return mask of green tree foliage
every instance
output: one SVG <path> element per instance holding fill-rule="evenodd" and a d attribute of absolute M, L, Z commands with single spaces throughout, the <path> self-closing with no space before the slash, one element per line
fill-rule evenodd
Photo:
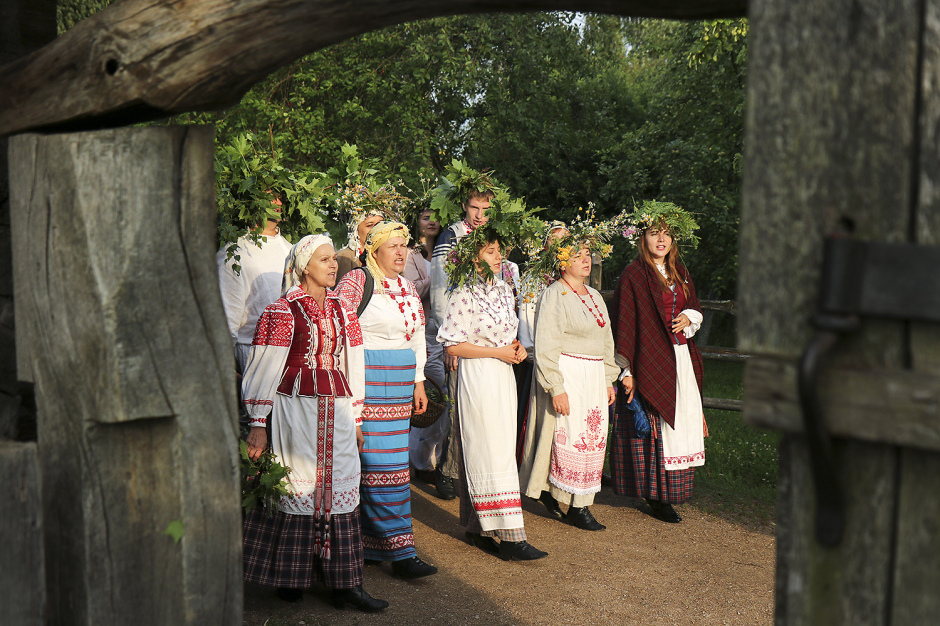
<path fill-rule="evenodd" d="M 619 144 L 604 155 L 600 174 L 609 181 L 598 200 L 602 206 L 627 198 L 638 200 L 652 198 L 673 202 L 694 213 L 701 227 L 702 245 L 685 255 L 703 297 L 724 298 L 734 297 L 737 271 L 737 238 L 743 145 L 743 114 L 745 87 L 747 22 L 741 19 L 704 22 L 671 22 L 656 20 L 625 21 L 624 33 L 631 47 L 628 57 L 633 84 L 644 111 L 644 124 L 623 136 Z M 634 253 L 621 248 L 610 265 L 621 267 Z"/>

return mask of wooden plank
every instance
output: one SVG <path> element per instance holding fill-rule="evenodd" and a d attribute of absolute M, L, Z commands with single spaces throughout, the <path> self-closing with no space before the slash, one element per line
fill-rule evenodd
<path fill-rule="evenodd" d="M 12 239 L 13 233 L 9 203 L 9 190 L 7 140 L 0 136 L 0 438 L 15 436 L 17 420 L 21 406 L 16 374 L 12 257 Z M 0 3 L 0 65 L 4 65 L 33 52 L 56 38 L 56 0 L 8 0 Z"/>
<path fill-rule="evenodd" d="M 3 503 L 3 513 L 0 517 L 0 558 L 3 565 L 0 569 L 0 603 L 2 607 L 4 623 L 21 625 L 32 624 L 44 624 L 45 592 L 45 578 L 42 531 L 41 490 L 36 444 L 32 442 L 26 443 L 0 441 L 0 473 L 5 478 L 0 483 L 0 499 Z"/>
<path fill-rule="evenodd" d="M 743 410 L 743 401 L 731 399 L 703 398 L 703 407 L 722 410 L 739 411 L 739 412 Z"/>
<path fill-rule="evenodd" d="M 890 584 L 889 567 L 894 519 L 893 495 L 895 490 L 897 450 L 888 446 L 856 442 L 835 441 L 835 452 L 844 480 L 848 517 L 843 541 L 837 549 L 821 549 L 815 540 L 814 517 L 813 486 L 806 444 L 802 437 L 790 435 L 781 440 L 778 480 L 777 534 L 776 623 L 794 626 L 884 624 Z"/>
<path fill-rule="evenodd" d="M 870 0 L 791 1 L 755 0 L 749 6 L 748 90 L 745 125 L 748 154 L 744 172 L 739 240 L 738 349 L 747 353 L 796 360 L 814 333 L 808 321 L 815 312 L 824 236 L 839 231 L 865 240 L 906 241 L 910 233 L 914 164 L 922 3 L 917 0 L 899 0 L 887 3 Z M 824 548 L 815 540 L 815 492 L 804 441 L 792 437 L 780 466 L 781 491 L 778 506 L 778 574 L 776 620 L 782 624 L 884 624 L 891 610 L 893 537 L 898 449 L 885 445 L 835 439 L 837 478 L 844 494 L 847 524 L 838 548 Z M 900 371 L 907 365 L 904 323 L 867 321 L 859 334 L 849 339 L 825 362 L 820 390 L 825 418 L 834 430 L 838 419 L 832 398 L 843 392 L 837 374 L 849 370 Z M 745 416 L 753 422 L 756 410 L 765 421 L 778 419 L 778 412 L 791 410 L 793 379 L 782 378 L 759 391 L 752 384 L 756 358 L 748 362 L 745 389 Z M 872 422 L 882 421 L 870 407 L 854 407 Z M 874 402 L 881 387 L 865 388 L 865 399 Z"/>
<path fill-rule="evenodd" d="M 825 393 L 821 400 L 828 429 L 835 436 L 923 449 L 940 451 L 940 387 L 936 374 L 899 369 L 878 371 L 843 367 L 828 369 L 821 380 Z M 748 361 L 745 371 L 745 404 L 744 421 L 752 425 L 793 433 L 804 433 L 803 420 L 797 389 L 797 360 L 767 357 L 754 357 Z"/>
<path fill-rule="evenodd" d="M 242 586 L 240 502 L 237 475 L 237 416 L 231 353 L 215 272 L 215 218 L 212 128 L 152 127 L 63 135 L 23 135 L 11 139 L 12 206 L 22 218 L 23 237 L 15 239 L 17 342 L 31 353 L 39 417 L 47 582 L 49 590 L 48 620 L 53 623 L 121 624 L 140 623 L 183 624 L 240 623 Z M 178 544 L 163 532 L 174 521 L 182 521 L 185 532 Z"/>
<path fill-rule="evenodd" d="M 890 620 L 892 624 L 911 624 L 935 622 L 940 611 L 940 516 L 940 453 L 904 449 L 900 452 L 894 578 Z M 914 241 L 921 244 L 940 245 L 940 147 L 932 139 L 940 130 L 940 86 L 936 78 L 940 72 L 940 1 L 928 0 L 925 4 L 924 38 L 922 48 L 923 68 L 921 76 L 922 95 L 919 120 L 918 196 L 913 226 Z M 933 374 L 940 378 L 940 324 L 912 324 L 910 330 L 911 367 L 920 374 Z"/>
<path fill-rule="evenodd" d="M 34 55 L 0 68 L 0 136 L 47 127 L 76 129 L 129 124 L 189 111 L 221 108 L 236 103 L 252 85 L 280 67 L 311 52 L 365 32 L 416 19 L 464 13 L 546 10 L 571 10 L 673 18 L 738 17 L 746 14 L 746 0 L 506 0 L 358 0 L 215 0 L 182 3 L 170 0 L 125 0 L 74 26 L 63 36 Z"/>
<path fill-rule="evenodd" d="M 752 357 L 750 355 L 741 353 L 735 349 L 727 348 L 704 346 L 698 346 L 704 358 L 714 360 L 734 361 L 737 362 L 745 361 Z"/>

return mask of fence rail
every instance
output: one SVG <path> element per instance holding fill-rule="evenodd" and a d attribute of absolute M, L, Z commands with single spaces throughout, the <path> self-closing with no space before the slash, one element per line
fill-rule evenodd
<path fill-rule="evenodd" d="M 698 346 L 704 359 L 739 362 L 745 361 L 752 356 L 741 352 L 733 348 L 705 346 Z M 703 398 L 703 407 L 708 408 L 735 411 L 743 411 L 743 401 L 734 399 L 718 398 Z M 717 311 L 735 315 L 737 311 L 736 300 L 702 300 L 700 303 L 703 309 Z M 610 310 L 613 299 L 614 290 L 606 290 L 601 292 L 605 302 Z"/>

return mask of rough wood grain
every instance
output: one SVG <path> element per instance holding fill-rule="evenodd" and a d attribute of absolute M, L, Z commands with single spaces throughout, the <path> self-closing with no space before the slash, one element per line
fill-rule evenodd
<path fill-rule="evenodd" d="M 12 255 L 12 238 L 15 225 L 11 225 L 11 214 L 9 208 L 9 184 L 7 160 L 7 140 L 0 136 L 0 438 L 10 438 L 15 436 L 16 424 L 21 405 L 16 378 Z M 55 39 L 56 33 L 56 0 L 9 0 L 0 3 L 0 65 L 4 65 L 33 52 Z M 0 93 L 4 88 L 0 84 Z"/>
<path fill-rule="evenodd" d="M 45 587 L 39 466 L 35 443 L 0 442 L 0 474 L 5 478 L 0 483 L 0 499 L 3 503 L 3 513 L 0 517 L 0 552 L 2 563 L 0 570 L 0 602 L 3 623 L 22 625 L 44 623 Z"/>
<path fill-rule="evenodd" d="M 878 371 L 840 367 L 827 370 L 821 380 L 826 393 L 822 400 L 822 411 L 826 418 L 829 431 L 835 436 L 909 447 L 940 451 L 940 385 L 936 374 L 899 369 Z M 791 433 L 804 433 L 804 425 L 797 390 L 797 360 L 755 356 L 748 361 L 745 373 L 745 423 Z"/>
<path fill-rule="evenodd" d="M 890 620 L 892 624 L 931 623 L 940 615 L 940 520 L 940 453 L 903 449 L 900 454 L 894 583 Z M 925 3 L 925 15 L 921 78 L 922 96 L 919 123 L 918 193 L 913 232 L 915 243 L 940 246 L 940 146 L 935 139 L 940 128 L 940 1 L 930 0 Z M 933 374 L 940 381 L 940 325 L 912 324 L 910 331 L 911 367 L 923 376 Z M 935 423 L 940 422 L 940 415 L 936 415 Z"/>
<path fill-rule="evenodd" d="M 56 592 L 49 595 L 48 618 L 51 623 L 123 624 L 144 623 L 177 624 L 241 623 L 241 524 L 236 460 L 237 423 L 231 355 L 214 268 L 215 219 L 212 129 L 159 127 L 47 136 L 25 135 L 11 139 L 12 206 L 23 219 L 23 237 L 15 241 L 17 344 L 28 348 L 39 413 L 47 585 Z M 176 519 L 185 525 L 179 544 L 162 532 Z"/>
<path fill-rule="evenodd" d="M 540 10 L 571 10 L 675 18 L 733 17 L 745 15 L 746 0 L 360 0 L 209 0 L 198 2 L 179 2 L 168 0 L 125 0 L 74 26 L 61 38 L 25 60 L 0 68 L 0 136 L 50 126 L 73 129 L 131 124 L 187 111 L 216 109 L 233 104 L 255 83 L 275 70 L 308 53 L 362 33 L 410 20 L 462 13 Z"/>
<path fill-rule="evenodd" d="M 903 0 L 887 3 L 872 0 L 790 1 L 754 0 L 749 7 L 750 26 L 745 163 L 740 234 L 738 348 L 750 354 L 796 358 L 814 332 L 808 322 L 816 307 L 824 235 L 849 231 L 860 239 L 900 242 L 908 240 L 911 223 L 922 1 Z M 891 611 L 898 450 L 887 445 L 835 440 L 839 478 L 846 500 L 847 527 L 839 548 L 824 550 L 814 538 L 815 491 L 810 480 L 805 441 L 791 437 L 779 467 L 780 492 L 778 530 L 777 622 L 783 624 L 884 624 Z M 870 321 L 824 364 L 821 392 L 827 424 L 833 422 L 834 373 L 843 369 L 899 371 L 907 365 L 904 323 Z M 775 399 L 786 403 L 791 388 L 788 380 L 779 380 Z M 751 416 L 753 389 L 745 384 L 745 417 Z M 855 409 L 873 421 L 880 417 L 857 403 Z M 789 407 L 770 405 L 771 412 Z"/>

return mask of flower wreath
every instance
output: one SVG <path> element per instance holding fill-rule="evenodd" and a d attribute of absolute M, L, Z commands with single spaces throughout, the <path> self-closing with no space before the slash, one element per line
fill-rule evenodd
<path fill-rule="evenodd" d="M 693 217 L 691 213 L 672 203 L 647 200 L 635 208 L 633 212 L 624 218 L 622 234 L 632 245 L 637 246 L 640 239 L 648 228 L 665 225 L 676 244 L 687 243 L 696 248 L 700 240 L 694 232 L 699 226 Z"/>
<path fill-rule="evenodd" d="M 525 302 L 535 301 L 543 289 L 556 280 L 571 263 L 571 258 L 577 255 L 581 247 L 587 247 L 592 255 L 603 259 L 610 255 L 613 246 L 607 242 L 622 231 L 627 215 L 622 213 L 608 220 L 596 220 L 593 203 L 589 203 L 587 211 L 578 208 L 579 217 L 567 227 L 568 234 L 561 238 L 548 239 L 547 232 L 544 246 L 540 250 L 530 251 L 527 266 L 522 278 L 522 297 Z"/>

